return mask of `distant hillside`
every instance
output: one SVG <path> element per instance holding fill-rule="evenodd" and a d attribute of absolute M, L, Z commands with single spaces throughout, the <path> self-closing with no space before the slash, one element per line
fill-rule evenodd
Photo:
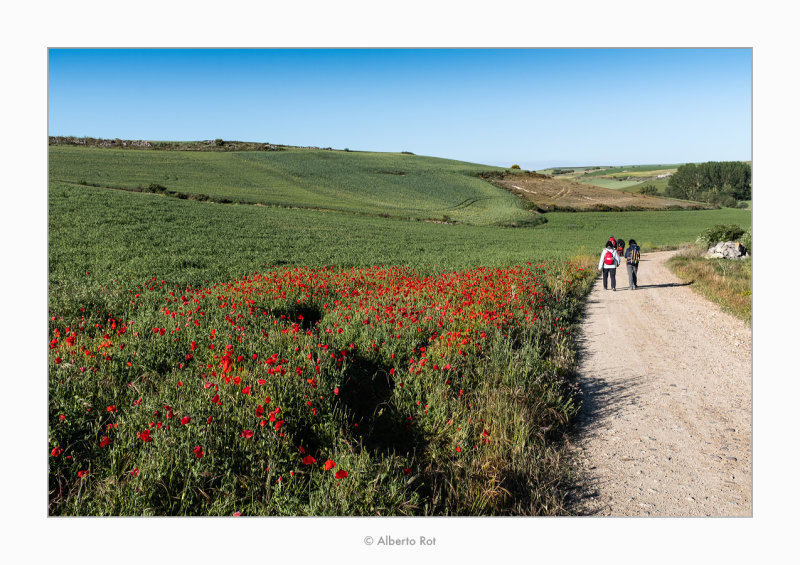
<path fill-rule="evenodd" d="M 449 223 L 507 226 L 531 225 L 543 221 L 536 212 L 525 208 L 519 198 L 482 180 L 478 174 L 501 168 L 403 153 L 380 153 L 341 151 L 280 146 L 280 150 L 234 150 L 205 142 L 170 142 L 170 150 L 149 150 L 157 147 L 133 146 L 131 142 L 103 145 L 106 140 L 84 146 L 53 143 L 49 149 L 50 180 L 75 184 L 134 191 L 155 192 L 186 199 L 336 211 L 357 214 Z M 195 149 L 174 150 L 184 144 Z"/>
<path fill-rule="evenodd" d="M 539 211 L 571 210 L 578 211 L 621 210 L 705 209 L 714 208 L 706 204 L 665 198 L 609 189 L 534 172 L 515 171 L 485 173 L 484 177 L 495 185 L 510 191 L 529 201 Z"/>

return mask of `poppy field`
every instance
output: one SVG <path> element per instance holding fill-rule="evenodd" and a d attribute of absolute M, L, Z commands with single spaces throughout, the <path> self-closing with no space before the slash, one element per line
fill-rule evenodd
<path fill-rule="evenodd" d="M 199 286 L 179 286 L 151 277 L 126 290 L 127 300 L 114 312 L 80 307 L 73 317 L 51 316 L 49 323 L 49 506 L 52 515 L 438 515 L 555 514 L 563 511 L 565 491 L 560 438 L 578 409 L 568 376 L 574 360 L 572 338 L 577 309 L 595 273 L 571 261 L 542 264 L 434 273 L 399 267 L 350 268 L 274 267 L 229 281 Z"/>
<path fill-rule="evenodd" d="M 572 468 L 564 448 L 581 399 L 574 385 L 575 335 L 584 299 L 594 277 L 595 253 L 610 233 L 636 236 L 645 250 L 690 241 L 705 227 L 724 222 L 750 226 L 748 210 L 548 213 L 546 224 L 514 228 L 491 225 L 492 210 L 475 225 L 412 221 L 362 212 L 216 203 L 110 188 L 139 180 L 123 176 L 148 169 L 146 156 L 162 159 L 156 152 L 140 152 L 141 166 L 127 168 L 99 159 L 76 171 L 52 159 L 48 201 L 47 422 L 48 509 L 51 516 L 128 515 L 189 516 L 275 515 L 567 515 Z M 209 174 L 186 182 L 184 189 L 242 197 L 227 179 L 252 173 L 252 163 L 242 159 L 241 171 L 230 156 L 218 178 Z M 368 186 L 370 171 L 390 169 L 361 155 L 367 174 L 349 182 Z M 88 184 L 51 178 L 58 166 Z M 194 170 L 184 167 L 169 178 L 176 183 Z"/>

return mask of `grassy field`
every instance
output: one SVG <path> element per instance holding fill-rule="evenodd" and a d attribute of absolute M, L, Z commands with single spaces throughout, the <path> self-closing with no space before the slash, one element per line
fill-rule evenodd
<path fill-rule="evenodd" d="M 49 508 L 50 515 L 545 515 L 569 513 L 570 470 L 564 443 L 580 401 L 571 377 L 575 369 L 575 332 L 600 248 L 609 235 L 637 239 L 645 250 L 690 242 L 707 226 L 735 223 L 751 226 L 747 210 L 549 213 L 545 224 L 520 228 L 402 220 L 375 214 L 356 197 L 381 166 L 360 153 L 362 171 L 346 181 L 346 168 L 339 169 L 338 194 L 353 193 L 349 205 L 334 210 L 315 205 L 314 190 L 299 191 L 303 207 L 266 206 L 259 200 L 257 166 L 271 179 L 276 168 L 234 153 L 215 154 L 235 161 L 199 161 L 200 173 L 178 158 L 175 178 L 160 180 L 171 189 L 198 189 L 247 204 L 221 204 L 92 186 L 148 183 L 174 154 L 140 150 L 140 161 L 110 165 L 104 156 L 80 166 L 62 156 L 52 160 L 49 194 L 48 398 Z M 489 185 L 471 188 L 454 182 L 450 190 L 487 191 L 491 205 L 475 224 L 508 217 L 502 190 Z M 418 210 L 434 210 L 442 199 L 428 189 L 416 192 Z M 439 178 L 472 178 L 453 163 Z M 288 182 L 282 197 L 290 198 L 296 189 Z M 337 199 L 320 191 L 321 201 Z"/>
<path fill-rule="evenodd" d="M 500 225 L 530 220 L 531 215 L 512 194 L 497 190 L 475 176 L 479 172 L 497 168 L 443 159 L 396 153 L 368 153 L 289 148 L 284 151 L 214 152 L 119 150 L 94 148 L 51 146 L 49 152 L 50 179 L 59 181 L 133 190 L 155 184 L 182 195 L 203 195 L 210 198 L 277 206 L 321 209 L 404 218 L 440 220 L 446 219 L 478 225 Z"/>
<path fill-rule="evenodd" d="M 680 165 L 675 164 L 667 165 L 635 165 L 619 167 L 588 167 L 564 168 L 573 170 L 574 172 L 556 175 L 556 178 L 564 178 L 599 187 L 620 190 L 627 192 L 638 193 L 641 187 L 651 184 L 657 187 L 659 193 L 663 193 L 669 178 L 658 178 L 659 175 L 675 172 Z M 538 172 L 545 174 L 552 174 L 555 169 L 549 169 Z"/>
<path fill-rule="evenodd" d="M 684 281 L 691 281 L 701 294 L 719 305 L 726 311 L 752 324 L 752 259 L 748 258 L 739 260 L 721 259 L 704 259 L 706 247 L 691 245 L 685 247 L 681 253 L 670 259 L 667 266 Z"/>

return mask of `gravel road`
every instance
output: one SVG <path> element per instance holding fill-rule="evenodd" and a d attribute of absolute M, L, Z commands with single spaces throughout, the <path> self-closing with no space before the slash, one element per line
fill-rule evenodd
<path fill-rule="evenodd" d="M 580 385 L 583 392 L 583 407 L 579 421 L 581 431 L 573 447 L 578 464 L 585 475 L 577 508 L 579 514 L 602 516 L 752 516 L 752 331 L 747 324 L 725 313 L 672 274 L 663 263 L 676 251 L 643 254 L 639 270 L 639 289 L 629 292 L 624 264 L 618 269 L 617 292 L 605 291 L 599 278 L 589 296 L 581 337 Z"/>

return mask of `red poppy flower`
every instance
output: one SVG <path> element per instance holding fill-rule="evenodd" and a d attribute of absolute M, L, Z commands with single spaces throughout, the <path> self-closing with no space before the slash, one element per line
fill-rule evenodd
<path fill-rule="evenodd" d="M 248 387 L 243 388 L 241 392 L 242 394 L 246 394 L 249 395 L 251 391 L 251 387 L 250 386 L 246 386 Z"/>
<path fill-rule="evenodd" d="M 310 455 L 307 455 L 303 458 L 302 463 L 306 465 L 310 465 L 316 462 L 316 459 Z"/>
<path fill-rule="evenodd" d="M 134 468 L 130 473 L 130 475 L 134 477 L 138 476 L 139 472 L 139 468 Z"/>
<path fill-rule="evenodd" d="M 82 478 L 88 475 L 90 471 L 86 470 L 79 470 L 77 474 L 79 478 Z"/>
<path fill-rule="evenodd" d="M 275 430 L 278 431 L 280 430 L 283 425 L 284 421 L 282 420 L 275 422 Z"/>
<path fill-rule="evenodd" d="M 248 439 L 253 437 L 254 433 L 252 430 L 246 429 L 241 432 L 241 437 Z"/>
<path fill-rule="evenodd" d="M 260 418 L 263 414 L 264 410 L 262 405 L 258 405 L 256 409 L 256 416 Z"/>
<path fill-rule="evenodd" d="M 117 412 L 116 406 L 114 405 L 109 405 L 111 406 L 107 406 L 107 412 Z"/>
<path fill-rule="evenodd" d="M 153 440 L 150 436 L 150 431 L 149 429 L 142 432 L 137 432 L 137 436 L 143 441 L 146 442 L 150 442 Z"/>
<path fill-rule="evenodd" d="M 336 465 L 334 461 L 330 460 L 327 460 L 324 464 L 324 466 L 323 467 L 325 471 L 327 471 L 331 469 Z"/>
<path fill-rule="evenodd" d="M 63 452 L 63 449 L 59 446 L 55 446 L 51 451 L 51 456 L 56 457 L 60 456 Z"/>
<path fill-rule="evenodd" d="M 104 447 L 112 442 L 108 436 L 104 436 L 101 440 L 100 443 L 100 447 Z"/>
<path fill-rule="evenodd" d="M 348 473 L 347 472 L 343 470 L 340 470 L 336 472 L 335 477 L 337 479 L 342 479 L 347 477 L 348 475 Z"/>
<path fill-rule="evenodd" d="M 201 446 L 197 445 L 193 450 L 194 453 L 198 459 L 203 457 L 205 455 L 203 450 Z"/>
<path fill-rule="evenodd" d="M 181 420 L 181 424 L 184 425 L 188 424 L 191 420 L 191 418 L 187 416 L 183 416 Z"/>

